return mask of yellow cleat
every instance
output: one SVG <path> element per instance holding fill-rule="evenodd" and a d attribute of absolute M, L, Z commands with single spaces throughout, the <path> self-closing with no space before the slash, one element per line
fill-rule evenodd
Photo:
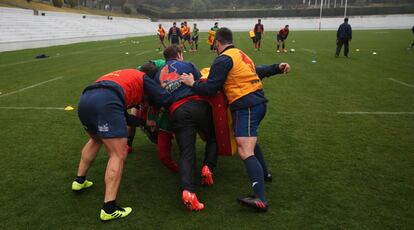
<path fill-rule="evenodd" d="M 86 180 L 85 179 L 84 183 L 81 184 L 76 181 L 73 181 L 72 186 L 72 190 L 74 191 L 78 191 L 91 187 L 93 184 L 93 182 Z"/>
<path fill-rule="evenodd" d="M 124 207 L 126 208 L 117 208 L 113 213 L 109 214 L 107 214 L 102 208 L 100 214 L 100 219 L 103 221 L 107 221 L 115 219 L 123 218 L 127 216 L 132 212 L 132 208 L 128 207 Z"/>

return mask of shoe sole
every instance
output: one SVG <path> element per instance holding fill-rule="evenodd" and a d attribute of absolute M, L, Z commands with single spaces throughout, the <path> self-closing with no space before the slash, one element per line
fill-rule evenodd
<path fill-rule="evenodd" d="M 237 198 L 238 203 L 245 207 L 256 210 L 256 211 L 263 212 L 267 212 L 268 210 L 268 208 L 265 209 L 255 206 L 254 207 L 249 205 L 249 204 L 246 203 L 241 201 L 238 199 Z"/>

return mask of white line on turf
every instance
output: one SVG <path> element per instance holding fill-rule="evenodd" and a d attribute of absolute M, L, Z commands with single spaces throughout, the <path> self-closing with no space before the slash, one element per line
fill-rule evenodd
<path fill-rule="evenodd" d="M 144 54 L 154 52 L 151 50 L 147 50 L 149 51 L 144 51 L 137 54 L 135 55 L 138 56 L 143 55 Z"/>
<path fill-rule="evenodd" d="M 0 95 L 0 98 L 24 91 L 28 89 L 30 89 L 47 83 L 58 80 L 62 79 L 64 77 L 55 77 L 57 78 L 50 79 L 46 81 L 41 82 L 36 84 L 25 87 L 21 89 L 17 90 L 7 93 Z"/>
<path fill-rule="evenodd" d="M 391 78 L 389 78 L 387 79 L 392 81 L 408 87 L 413 88 L 414 88 L 414 85 L 409 84 L 398 80 Z"/>
<path fill-rule="evenodd" d="M 356 111 L 354 112 L 337 112 L 337 114 L 352 115 L 414 115 L 414 112 L 383 112 L 385 111 L 379 112 L 368 112 L 360 111 Z"/>
<path fill-rule="evenodd" d="M 15 110 L 64 110 L 64 108 L 58 107 L 0 107 L 0 109 Z"/>
<path fill-rule="evenodd" d="M 301 49 L 307 52 L 309 52 L 313 54 L 316 54 L 316 51 L 311 49 L 303 48 Z"/>

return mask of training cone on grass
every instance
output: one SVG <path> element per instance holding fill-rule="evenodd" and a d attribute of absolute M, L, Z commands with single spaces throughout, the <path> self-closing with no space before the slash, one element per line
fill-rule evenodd
<path fill-rule="evenodd" d="M 63 109 L 66 111 L 71 111 L 75 109 L 71 106 L 67 106 Z"/>

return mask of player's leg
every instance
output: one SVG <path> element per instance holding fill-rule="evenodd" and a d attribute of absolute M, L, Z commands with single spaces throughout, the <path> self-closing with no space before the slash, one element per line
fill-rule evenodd
<path fill-rule="evenodd" d="M 262 211 L 266 211 L 268 207 L 265 193 L 264 176 L 263 169 L 259 161 L 255 155 L 254 151 L 257 141 L 257 128 L 265 114 L 266 108 L 264 104 L 260 104 L 252 107 L 235 111 L 232 112 L 233 121 L 237 121 L 233 125 L 239 156 L 243 160 L 245 167 L 250 179 L 255 196 L 253 197 L 246 197 L 238 199 L 239 202 L 244 205 Z"/>
<path fill-rule="evenodd" d="M 103 207 L 101 211 L 101 220 L 105 221 L 108 220 L 125 217 L 133 210 L 129 207 L 123 208 L 117 205 L 116 200 L 117 195 L 121 181 L 125 159 L 127 158 L 127 140 L 126 136 L 121 138 L 103 138 L 102 141 L 105 146 L 107 150 L 109 159 L 107 165 L 105 175 L 105 194 Z"/>
<path fill-rule="evenodd" d="M 182 191 L 182 200 L 187 209 L 196 211 L 204 209 L 204 205 L 198 201 L 195 191 L 195 178 L 196 156 L 195 148 L 197 129 L 196 131 L 197 122 L 196 117 L 192 115 L 196 110 L 195 106 L 197 102 L 195 101 L 189 101 L 178 108 L 174 111 L 171 118 L 172 120 L 172 126 L 178 146 L 180 150 L 180 157 L 179 161 L 180 173 L 180 183 Z"/>
<path fill-rule="evenodd" d="M 94 184 L 90 181 L 86 180 L 86 175 L 88 170 L 92 164 L 95 159 L 98 152 L 102 144 L 101 140 L 97 137 L 96 137 L 91 134 L 90 133 L 90 137 L 88 141 L 83 148 L 81 153 L 81 157 L 78 168 L 77 172 L 77 176 L 75 180 L 73 181 L 72 186 L 72 190 L 74 191 L 78 191 L 92 186 Z"/>
<path fill-rule="evenodd" d="M 339 39 L 337 40 L 336 51 L 336 57 L 338 57 L 341 51 L 343 43 L 341 39 Z"/>
<path fill-rule="evenodd" d="M 262 167 L 264 176 L 264 180 L 267 182 L 271 182 L 272 180 L 272 176 L 269 172 L 267 166 L 263 153 L 263 152 L 258 143 L 256 143 L 254 150 L 254 154 L 260 163 Z"/>
<path fill-rule="evenodd" d="M 347 57 L 348 57 L 349 51 L 349 42 L 350 41 L 346 40 L 344 42 L 344 56 Z"/>
<path fill-rule="evenodd" d="M 212 111 L 210 105 L 204 102 L 200 102 L 197 106 L 196 110 L 197 112 L 194 116 L 198 118 L 198 125 L 199 129 L 205 137 L 206 141 L 204 158 L 203 165 L 201 173 L 201 184 L 209 185 L 213 185 L 213 172 L 215 167 L 216 167 L 218 155 L 217 152 L 217 146 L 215 134 L 213 118 Z"/>
<path fill-rule="evenodd" d="M 179 167 L 178 165 L 171 157 L 172 141 L 173 135 L 171 132 L 165 131 L 160 129 L 158 132 L 158 140 L 157 147 L 159 160 L 168 168 L 172 171 L 177 173 L 178 171 L 179 173 Z"/>
<path fill-rule="evenodd" d="M 260 50 L 261 46 L 261 33 L 256 33 L 256 37 L 257 41 L 256 39 L 257 46 L 257 49 Z"/>
<path fill-rule="evenodd" d="M 77 178 L 72 183 L 72 190 L 77 191 L 90 187 L 93 183 L 86 180 L 86 175 L 88 170 L 96 157 L 96 155 L 99 150 L 102 143 L 100 139 L 97 135 L 96 118 L 96 111 L 100 110 L 97 105 L 96 101 L 101 101 L 100 92 L 96 92 L 96 90 L 86 90 L 82 95 L 79 102 L 78 107 L 78 116 L 89 137 L 88 142 L 84 146 L 81 153 L 81 156 L 77 172 Z"/>
<path fill-rule="evenodd" d="M 277 40 L 277 50 L 275 51 L 280 52 L 280 51 L 281 40 L 278 35 Z"/>

